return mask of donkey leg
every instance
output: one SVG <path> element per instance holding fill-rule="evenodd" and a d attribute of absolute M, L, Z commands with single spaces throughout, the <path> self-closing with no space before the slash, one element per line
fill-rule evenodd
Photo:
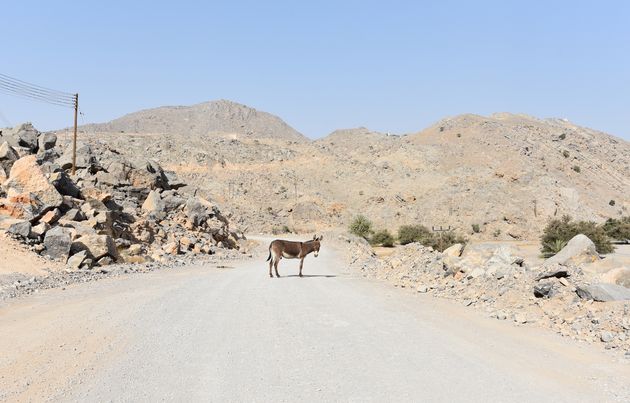
<path fill-rule="evenodd" d="M 299 274 L 300 277 L 302 277 L 302 270 L 304 259 L 303 257 L 300 261 Z"/>
<path fill-rule="evenodd" d="M 269 275 L 272 279 L 273 277 L 272 268 L 274 260 L 273 257 L 272 257 L 269 262 Z"/>
<path fill-rule="evenodd" d="M 278 264 L 280 260 L 280 258 L 276 259 L 278 260 L 275 260 L 274 264 L 274 268 L 276 276 L 276 277 L 280 277 L 279 273 L 278 272 Z"/>

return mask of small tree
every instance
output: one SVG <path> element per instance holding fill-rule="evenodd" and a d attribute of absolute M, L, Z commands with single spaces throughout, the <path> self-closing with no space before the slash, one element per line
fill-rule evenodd
<path fill-rule="evenodd" d="M 414 242 L 419 242 L 425 244 L 426 240 L 430 239 L 432 235 L 431 231 L 427 228 L 421 225 L 404 225 L 399 227 L 398 234 L 398 239 L 401 245 L 405 245 Z"/>
<path fill-rule="evenodd" d="M 603 225 L 603 229 L 610 238 L 620 241 L 626 241 L 630 240 L 630 216 L 626 216 L 619 219 L 615 219 L 611 218 L 606 221 Z"/>
<path fill-rule="evenodd" d="M 349 229 L 350 233 L 363 238 L 367 240 L 372 233 L 372 222 L 366 217 L 362 215 L 357 215 L 353 220 L 350 225 Z"/>
<path fill-rule="evenodd" d="M 375 245 L 380 245 L 384 247 L 393 247 L 394 245 L 394 238 L 389 231 L 385 229 L 386 230 L 381 230 L 376 232 L 372 237 L 371 239 L 371 243 Z"/>

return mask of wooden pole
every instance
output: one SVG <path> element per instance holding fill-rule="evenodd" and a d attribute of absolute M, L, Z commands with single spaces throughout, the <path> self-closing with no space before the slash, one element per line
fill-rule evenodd
<path fill-rule="evenodd" d="M 73 176 L 76 172 L 76 163 L 77 141 L 77 126 L 78 104 L 78 98 L 79 94 L 77 93 L 75 94 L 74 111 L 74 125 L 73 146 L 73 150 L 72 171 Z"/>

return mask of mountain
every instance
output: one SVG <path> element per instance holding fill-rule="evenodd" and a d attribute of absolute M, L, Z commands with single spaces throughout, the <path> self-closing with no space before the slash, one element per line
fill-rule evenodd
<path fill-rule="evenodd" d="M 95 132 L 154 133 L 187 136 L 194 136 L 211 133 L 218 133 L 231 134 L 240 137 L 263 138 L 272 138 L 290 141 L 305 142 L 307 138 L 274 115 L 254 109 L 244 105 L 225 100 L 217 100 L 189 106 L 166 106 L 134 112 L 106 123 L 90 124 L 81 127 L 82 131 Z"/>
<path fill-rule="evenodd" d="M 365 128 L 339 130 L 317 141 L 286 142 L 282 137 L 253 138 L 246 136 L 227 138 L 210 133 L 188 136 L 174 136 L 166 134 L 142 135 L 114 133 L 92 136 L 96 142 L 101 138 L 131 155 L 149 155 L 159 160 L 165 168 L 176 172 L 204 196 L 215 200 L 230 210 L 241 227 L 253 231 L 287 227 L 304 231 L 326 227 L 346 227 L 354 215 L 363 214 L 372 220 L 377 228 L 395 230 L 402 224 L 420 223 L 429 226 L 449 226 L 473 238 L 496 239 L 537 239 L 549 218 L 569 214 L 575 218 L 602 222 L 608 217 L 628 215 L 630 211 L 630 144 L 626 141 L 595 130 L 577 126 L 565 120 L 536 118 L 524 115 L 502 113 L 489 116 L 463 115 L 447 118 L 419 132 L 402 136 L 382 134 Z M 473 224 L 480 229 L 480 233 L 472 232 Z"/>

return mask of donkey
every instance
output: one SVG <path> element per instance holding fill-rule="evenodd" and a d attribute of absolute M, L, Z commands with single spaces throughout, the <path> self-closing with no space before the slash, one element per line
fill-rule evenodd
<path fill-rule="evenodd" d="M 301 242 L 282 240 L 276 240 L 272 241 L 269 247 L 269 255 L 267 259 L 269 262 L 269 274 L 273 279 L 272 266 L 274 268 L 276 276 L 280 277 L 277 267 L 279 262 L 282 258 L 291 259 L 300 259 L 299 277 L 302 277 L 302 269 L 304 260 L 307 255 L 313 252 L 315 257 L 317 257 L 320 249 L 320 243 L 324 237 L 315 235 L 312 240 Z"/>

